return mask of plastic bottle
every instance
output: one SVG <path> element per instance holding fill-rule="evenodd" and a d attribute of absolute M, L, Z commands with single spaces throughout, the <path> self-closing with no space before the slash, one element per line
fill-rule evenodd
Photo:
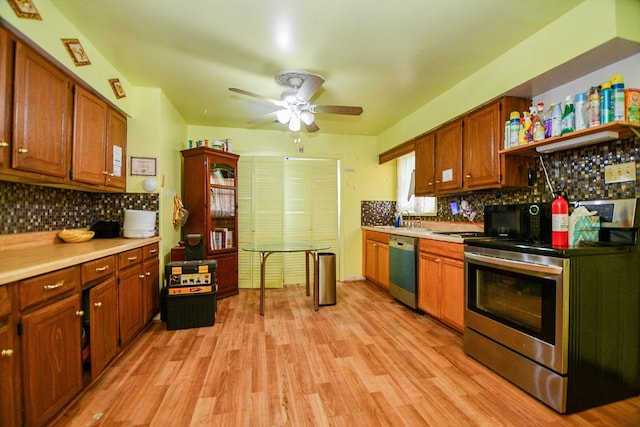
<path fill-rule="evenodd" d="M 600 95 L 600 124 L 610 123 L 613 119 L 613 114 L 612 95 L 611 86 L 610 82 L 605 82 L 601 84 Z"/>
<path fill-rule="evenodd" d="M 564 111 L 562 115 L 562 129 L 561 133 L 562 135 L 576 131 L 575 130 L 575 110 L 572 98 L 571 96 L 567 96 L 565 100 L 565 106 Z"/>
<path fill-rule="evenodd" d="M 624 82 L 623 78 L 620 74 L 616 74 L 611 77 L 611 81 L 613 112 L 613 120 L 617 121 L 621 121 L 625 119 L 625 103 Z"/>
<path fill-rule="evenodd" d="M 589 114 L 589 127 L 600 125 L 600 90 L 599 86 L 595 86 L 590 88 L 588 98 L 589 104 L 588 108 Z"/>
<path fill-rule="evenodd" d="M 532 106 L 533 126 L 533 141 L 539 141 L 545 138 L 544 113 L 544 103 L 538 103 L 536 110 Z"/>
<path fill-rule="evenodd" d="M 562 107 L 562 103 L 552 104 L 551 127 L 551 136 L 560 136 L 562 132 L 562 114 L 563 116 Z"/>
<path fill-rule="evenodd" d="M 548 110 L 545 111 L 544 118 L 545 134 L 545 138 L 547 138 L 551 137 L 552 129 L 552 112 L 554 104 L 552 103 L 551 103 Z"/>
<path fill-rule="evenodd" d="M 518 144 L 521 145 L 526 144 L 532 141 L 532 120 L 530 112 L 526 111 L 523 111 L 522 116 L 520 129 L 518 139 Z"/>
<path fill-rule="evenodd" d="M 588 123 L 587 112 L 588 108 L 587 93 L 582 92 L 575 95 L 575 131 L 584 129 L 588 127 Z"/>
<path fill-rule="evenodd" d="M 520 128 L 520 114 L 517 110 L 510 113 L 510 147 L 514 147 L 518 145 L 518 140 Z"/>
<path fill-rule="evenodd" d="M 562 195 L 558 195 L 552 203 L 551 206 L 552 228 L 552 247 L 563 248 L 568 247 L 568 232 L 569 226 L 568 203 L 566 199 Z"/>

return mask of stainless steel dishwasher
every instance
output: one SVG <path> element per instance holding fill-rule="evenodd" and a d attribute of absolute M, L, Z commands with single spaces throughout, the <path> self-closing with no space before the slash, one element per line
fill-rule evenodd
<path fill-rule="evenodd" d="M 416 250 L 418 239 L 411 237 L 396 235 L 389 236 L 389 264 L 390 294 L 399 301 L 414 309 L 417 308 L 417 250 Z"/>

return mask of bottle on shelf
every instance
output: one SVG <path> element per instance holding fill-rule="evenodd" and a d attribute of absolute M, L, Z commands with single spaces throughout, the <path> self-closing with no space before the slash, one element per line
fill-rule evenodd
<path fill-rule="evenodd" d="M 589 120 L 589 127 L 596 126 L 600 124 L 600 86 L 595 86 L 590 88 L 588 95 L 588 99 L 589 105 L 588 104 Z"/>
<path fill-rule="evenodd" d="M 551 135 L 552 137 L 556 136 L 560 136 L 562 132 L 562 114 L 563 116 L 562 107 L 562 103 L 561 102 L 553 104 L 552 103 L 551 124 Z"/>
<path fill-rule="evenodd" d="M 523 111 L 518 139 L 518 145 L 523 145 L 528 143 L 532 141 L 532 122 L 531 113 L 528 111 Z"/>
<path fill-rule="evenodd" d="M 547 138 L 551 137 L 552 129 L 552 112 L 554 104 L 552 103 L 551 103 L 548 109 L 545 111 L 544 118 L 545 134 L 545 138 Z"/>
<path fill-rule="evenodd" d="M 624 82 L 623 78 L 620 74 L 616 74 L 611 77 L 612 102 L 613 114 L 613 120 L 618 121 L 625 120 L 625 93 Z"/>
<path fill-rule="evenodd" d="M 583 92 L 575 95 L 575 130 L 581 130 L 587 128 L 589 124 L 588 113 L 588 100 L 587 93 Z"/>
<path fill-rule="evenodd" d="M 538 103 L 537 108 L 531 107 L 532 114 L 533 130 L 533 141 L 539 141 L 545 139 L 544 112 L 544 103 Z"/>
<path fill-rule="evenodd" d="M 574 132 L 575 128 L 575 111 L 573 102 L 572 98 L 569 94 L 565 100 L 565 106 L 564 111 L 562 115 L 562 126 L 561 135 L 569 133 Z"/>
<path fill-rule="evenodd" d="M 610 123 L 613 119 L 613 111 L 612 98 L 611 83 L 608 81 L 601 84 L 600 95 L 600 124 Z"/>
<path fill-rule="evenodd" d="M 520 129 L 520 114 L 517 110 L 510 113 L 510 129 L 509 133 L 510 137 L 510 147 L 515 147 L 518 145 L 518 141 Z"/>

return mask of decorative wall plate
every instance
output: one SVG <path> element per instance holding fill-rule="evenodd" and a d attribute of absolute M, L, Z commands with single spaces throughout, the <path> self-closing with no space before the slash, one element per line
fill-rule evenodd
<path fill-rule="evenodd" d="M 118 99 L 125 97 L 126 97 L 126 95 L 119 79 L 115 78 L 116 79 L 109 79 L 109 82 L 116 97 Z"/>
<path fill-rule="evenodd" d="M 61 39 L 61 40 L 68 52 L 73 61 L 76 66 L 90 65 L 91 63 L 82 46 L 78 39 Z"/>
<path fill-rule="evenodd" d="M 31 19 L 42 20 L 41 16 L 35 6 L 31 0 L 8 0 L 11 6 L 18 17 Z"/>

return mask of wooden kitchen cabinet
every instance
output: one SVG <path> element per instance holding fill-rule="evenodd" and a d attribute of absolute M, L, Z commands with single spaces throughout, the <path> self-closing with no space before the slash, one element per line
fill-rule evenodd
<path fill-rule="evenodd" d="M 504 187 L 523 187 L 527 186 L 528 163 L 526 158 L 519 158 L 511 159 L 507 162 L 505 156 L 499 153 L 504 143 L 504 125 L 512 111 L 526 112 L 531 104 L 530 99 L 510 97 L 504 97 L 466 115 L 464 119 L 463 154 L 464 188 L 470 190 Z"/>
<path fill-rule="evenodd" d="M 419 279 L 418 284 L 418 308 L 438 319 L 460 332 L 464 330 L 464 265 L 463 244 L 446 242 L 427 239 L 420 239 Z"/>
<path fill-rule="evenodd" d="M 143 254 L 142 249 L 138 248 L 118 254 L 119 283 L 118 288 L 119 330 L 120 346 L 127 344 L 145 325 L 144 300 L 144 281 L 145 277 L 142 264 Z"/>
<path fill-rule="evenodd" d="M 12 168 L 28 173 L 44 176 L 51 182 L 66 182 L 68 173 L 71 142 L 72 102 L 72 91 L 70 78 L 42 56 L 19 40 L 15 47 L 14 99 L 12 147 Z"/>
<path fill-rule="evenodd" d="M 22 424 L 21 417 L 19 392 L 20 390 L 19 365 L 18 361 L 20 357 L 19 344 L 17 340 L 15 314 L 13 296 L 14 284 L 0 286 L 0 384 L 2 384 L 2 391 L 0 394 L 0 426 L 17 426 Z"/>
<path fill-rule="evenodd" d="M 72 170 L 71 179 L 81 183 L 118 188 L 124 190 L 125 186 L 126 124 L 126 119 L 111 109 L 105 101 L 80 86 L 76 85 L 74 91 L 74 116 Z"/>
<path fill-rule="evenodd" d="M 160 264 L 158 255 L 159 253 L 159 246 L 157 243 L 143 247 L 143 270 L 144 278 L 143 291 L 144 319 L 146 323 L 152 320 L 155 315 L 160 311 L 160 297 L 159 293 L 160 281 L 160 271 L 159 273 Z"/>
<path fill-rule="evenodd" d="M 183 234 L 203 234 L 205 258 L 217 260 L 216 279 L 218 285 L 217 298 L 222 298 L 238 294 L 238 221 L 237 217 L 238 195 L 238 186 L 237 167 L 239 155 L 206 147 L 200 147 L 181 151 L 184 160 L 183 199 L 185 207 L 189 212 L 189 217 L 183 229 Z"/>
<path fill-rule="evenodd" d="M 11 128 L 13 92 L 12 87 L 13 53 L 13 47 L 8 32 L 4 29 L 0 27 L 0 173 L 10 169 L 10 154 Z"/>
<path fill-rule="evenodd" d="M 463 187 L 462 162 L 463 157 L 462 152 L 463 122 L 461 118 L 456 120 L 439 128 L 435 132 L 435 191 L 439 194 L 444 194 L 461 190 Z"/>
<path fill-rule="evenodd" d="M 369 230 L 363 230 L 363 276 L 378 285 L 385 289 L 389 289 L 389 253 L 388 234 Z"/>
<path fill-rule="evenodd" d="M 25 424 L 31 426 L 40 426 L 45 424 L 75 396 L 82 389 L 81 330 L 82 313 L 79 294 L 75 293 L 59 301 L 49 303 L 42 307 L 22 315 L 22 353 L 24 420 Z M 50 282 L 43 276 L 42 286 L 47 286 Z"/>
<path fill-rule="evenodd" d="M 415 140 L 415 196 L 433 196 L 435 193 L 435 133 L 433 132 L 421 136 Z"/>

